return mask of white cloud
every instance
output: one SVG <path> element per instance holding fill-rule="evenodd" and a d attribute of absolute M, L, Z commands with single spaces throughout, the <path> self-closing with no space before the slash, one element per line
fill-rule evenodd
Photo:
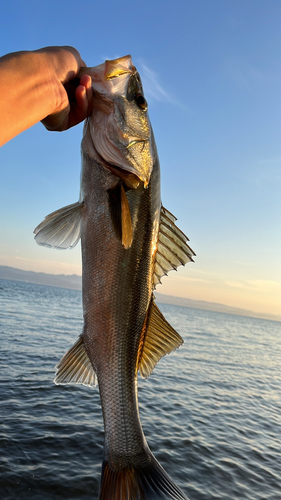
<path fill-rule="evenodd" d="M 226 285 L 232 288 L 237 288 L 242 290 L 260 293 L 263 295 L 271 294 L 275 295 L 279 293 L 281 298 L 281 283 L 276 281 L 268 280 L 256 280 L 234 281 L 230 280 L 225 282 Z"/>
<path fill-rule="evenodd" d="M 152 69 L 145 63 L 143 61 L 139 61 L 136 66 L 141 78 L 144 90 L 145 96 L 149 102 L 154 101 L 167 103 L 168 102 L 179 107 L 187 112 L 188 109 L 183 103 L 178 101 L 172 94 L 166 91 L 164 87 L 159 81 L 159 77 L 156 72 Z"/>
<path fill-rule="evenodd" d="M 160 84 L 158 80 L 157 74 L 145 64 L 142 61 L 138 66 L 139 73 L 140 73 L 145 93 L 146 96 L 154 99 L 158 101 L 172 101 L 172 99 Z"/>

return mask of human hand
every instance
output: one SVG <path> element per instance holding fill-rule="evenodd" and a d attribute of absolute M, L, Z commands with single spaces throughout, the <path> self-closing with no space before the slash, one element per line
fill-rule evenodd
<path fill-rule="evenodd" d="M 53 72 L 55 90 L 58 95 L 58 104 L 56 110 L 41 121 L 46 128 L 51 131 L 62 131 L 74 126 L 83 121 L 91 113 L 92 107 L 92 81 L 90 75 L 84 74 L 79 81 L 77 76 L 82 66 L 86 66 L 78 51 L 71 47 L 48 47 L 37 51 L 45 55 L 46 63 L 52 75 Z"/>
<path fill-rule="evenodd" d="M 48 47 L 33 51 L 23 51 L 11 53 L 0 57 L 0 146 L 41 120 L 47 129 L 60 131 L 65 130 L 81 122 L 91 113 L 92 105 L 92 97 L 91 78 L 85 71 L 85 64 L 77 50 L 68 46 L 64 47 Z M 78 76 L 82 66 L 84 75 L 79 80 Z"/>

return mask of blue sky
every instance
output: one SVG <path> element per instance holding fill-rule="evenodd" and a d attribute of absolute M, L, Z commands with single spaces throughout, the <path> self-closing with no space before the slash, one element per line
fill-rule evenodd
<path fill-rule="evenodd" d="M 85 0 L 82 4 L 72 1 L 9 1 L 1 10 L 1 54 L 19 50 L 30 50 L 49 45 L 74 45 L 89 66 L 130 53 L 142 77 L 162 168 L 162 202 L 178 219 L 178 225 L 190 238 L 191 245 L 197 255 L 196 262 L 164 278 L 160 293 L 216 302 L 273 315 L 281 315 L 281 136 L 281 2 L 277 0 L 210 0 L 140 1 L 100 2 Z M 57 251 L 38 247 L 33 240 L 33 228 L 51 211 L 77 200 L 79 192 L 81 125 L 65 133 L 49 133 L 39 124 L 14 139 L 0 149 L 0 195 L 1 215 L 0 264 L 28 270 L 69 274 L 81 274 L 80 249 Z"/>

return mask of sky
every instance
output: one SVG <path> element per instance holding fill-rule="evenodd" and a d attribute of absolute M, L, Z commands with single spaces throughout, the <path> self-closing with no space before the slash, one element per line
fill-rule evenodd
<path fill-rule="evenodd" d="M 178 225 L 189 237 L 191 246 L 197 255 L 194 262 L 164 278 L 158 293 L 219 303 L 281 318 L 281 16 L 281 0 L 164 0 L 160 3 L 152 0 L 133 2 L 127 0 L 102 2 L 84 0 L 82 4 L 72 0 L 11 1 L 2 6 L 0 19 L 1 37 L 1 55 L 18 50 L 31 50 L 50 45 L 71 45 L 77 48 L 88 66 L 93 66 L 130 53 L 142 79 L 161 164 L 162 204 L 176 216 Z M 0 264 L 27 270 L 57 274 L 81 274 L 81 257 L 79 245 L 74 249 L 63 251 L 51 250 L 37 246 L 33 238 L 33 230 L 48 213 L 78 200 L 79 193 L 81 125 L 63 133 L 49 132 L 38 123 L 0 148 Z"/>

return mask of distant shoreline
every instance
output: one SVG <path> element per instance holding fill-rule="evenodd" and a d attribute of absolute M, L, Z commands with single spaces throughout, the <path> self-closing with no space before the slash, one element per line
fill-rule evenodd
<path fill-rule="evenodd" d="M 30 271 L 26 271 L 7 266 L 0 266 L 0 279 L 4 279 L 14 281 L 18 281 L 29 282 L 35 284 L 58 287 L 78 290 L 82 290 L 82 277 L 77 275 L 57 275 Z M 211 302 L 165 295 L 158 292 L 154 292 L 157 302 L 204 310 L 236 315 L 276 321 L 281 323 L 281 316 L 263 313 L 259 314 L 251 311 Z"/>

